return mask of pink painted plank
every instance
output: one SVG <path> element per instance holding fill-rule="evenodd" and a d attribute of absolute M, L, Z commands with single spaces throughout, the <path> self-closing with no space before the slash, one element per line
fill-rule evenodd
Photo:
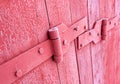
<path fill-rule="evenodd" d="M 104 80 L 103 76 L 104 70 L 102 62 L 102 57 L 101 53 L 102 55 L 101 42 L 94 45 L 95 44 L 91 43 L 91 50 L 92 60 L 93 72 L 94 84 L 104 84 L 103 78 Z M 92 29 L 95 22 L 96 21 L 99 19 L 100 19 L 99 12 L 100 8 L 99 10 L 99 0 L 88 0 L 88 9 L 89 21 L 89 25 L 90 29 Z"/>
<path fill-rule="evenodd" d="M 115 84 L 115 77 L 116 79 L 115 72 L 115 61 L 116 61 L 115 59 L 117 55 L 116 53 L 118 52 L 116 46 L 117 46 L 117 42 L 118 42 L 116 37 L 117 35 L 116 30 L 114 30 L 110 31 L 107 35 L 107 39 L 106 41 L 102 41 L 99 43 L 95 45 L 91 44 L 92 54 L 91 52 L 92 56 L 93 70 L 94 84 Z M 93 22 L 97 20 L 98 19 L 107 17 L 110 18 L 114 17 L 114 0 L 88 0 L 92 3 L 89 4 L 90 9 L 89 12 L 89 18 L 92 20 L 89 20 L 91 25 L 90 24 L 90 28 L 92 28 Z"/>
<path fill-rule="evenodd" d="M 117 46 L 117 50 L 119 51 L 117 51 L 116 64 L 116 84 L 120 84 L 120 25 L 117 27 L 118 29 L 116 33 L 117 33 L 117 39 L 118 41 Z M 115 0 L 115 15 L 119 16 L 120 14 L 120 3 L 119 5 L 120 1 L 120 0 Z"/>
<path fill-rule="evenodd" d="M 118 43 L 117 44 L 117 48 L 118 52 L 117 50 L 116 64 L 116 75 L 115 73 L 116 77 L 116 84 L 120 84 L 120 74 L 119 76 L 120 72 L 120 28 L 119 30 L 120 26 L 118 26 L 118 29 L 116 33 L 117 33 L 117 37 Z"/>
<path fill-rule="evenodd" d="M 116 73 L 115 75 L 116 71 L 115 73 L 116 69 L 116 58 L 118 50 L 117 47 L 118 42 L 116 37 L 117 37 L 118 34 L 117 33 L 115 29 L 113 30 L 112 30 L 108 33 L 107 40 L 106 39 L 105 43 L 102 44 L 103 48 L 103 55 L 104 69 L 105 70 L 104 75 L 104 80 L 105 78 L 104 83 L 107 84 L 115 84 L 116 82 Z M 100 3 L 100 8 L 103 7 L 104 7 L 104 10 L 100 10 L 100 13 L 101 17 L 106 17 L 111 18 L 115 16 L 115 0 L 105 0 L 107 1 L 101 0 Z"/>
<path fill-rule="evenodd" d="M 39 2 L 34 1 L 34 3 L 32 0 L 28 1 L 20 0 L 22 1 L 13 1 L 15 0 L 8 1 L 10 0 L 4 1 L 2 0 L 2 3 L 0 3 L 0 7 L 1 7 L 0 11 L 1 11 L 0 27 L 1 37 L 0 35 L 1 40 L 0 47 L 1 50 L 0 57 L 1 60 L 5 61 L 15 56 L 16 56 L 22 52 L 26 51 L 27 50 L 32 47 L 38 43 L 38 39 L 41 39 L 41 41 L 45 41 L 47 38 L 47 37 L 46 33 L 49 27 L 48 25 L 46 13 L 44 10 L 41 14 L 37 13 L 41 11 L 40 10 L 43 10 L 45 9 L 43 2 L 44 3 L 42 0 L 41 9 L 37 10 L 36 8 L 35 10 L 35 4 Z M 40 36 L 40 32 L 44 33 L 43 34 L 42 36 L 41 34 L 41 38 L 39 38 Z M 44 21 L 44 22 L 42 21 L 43 19 Z M 47 22 L 47 26 L 46 24 Z M 39 17 L 38 15 L 39 14 Z M 39 28 L 40 27 L 42 28 Z M 45 27 L 47 28 L 44 28 Z M 1 62 L 2 64 L 2 61 Z"/>
<path fill-rule="evenodd" d="M 1 38 L 0 45 L 0 63 L 3 63 L 23 52 L 34 46 L 40 42 L 42 42 L 46 40 L 47 38 L 47 31 L 49 28 L 48 18 L 47 16 L 45 4 L 44 0 L 22 0 L 18 1 L 12 0 L 1 0 L 0 3 L 0 40 Z M 59 80 L 57 68 L 55 63 L 50 59 L 44 63 L 39 66 L 35 69 L 14 83 L 17 84 L 28 84 L 33 83 L 31 84 L 40 83 L 43 81 L 42 83 L 48 83 L 59 84 Z"/>
<path fill-rule="evenodd" d="M 90 56 L 90 45 L 87 45 L 87 46 L 81 49 L 82 50 L 77 50 L 77 46 L 76 49 L 77 61 L 78 65 L 79 75 L 79 79 L 81 83 L 82 84 L 93 84 L 92 71 L 91 54 Z M 73 23 L 81 18 L 84 18 L 82 17 L 87 16 L 87 9 L 88 11 L 87 7 L 87 3 L 88 5 L 87 0 L 70 0 L 71 15 L 72 19 L 72 23 Z"/>
<path fill-rule="evenodd" d="M 78 72 L 76 60 L 76 57 L 74 45 L 73 41 L 70 45 L 69 49 L 65 55 L 64 54 L 63 62 L 58 65 L 58 70 L 59 72 L 58 71 L 60 78 L 61 84 L 79 84 Z M 68 27 L 71 23 L 71 19 L 70 8 L 69 0 L 46 0 L 48 12 L 50 24 L 51 27 L 55 27 L 54 26 L 60 23 L 65 23 Z"/>

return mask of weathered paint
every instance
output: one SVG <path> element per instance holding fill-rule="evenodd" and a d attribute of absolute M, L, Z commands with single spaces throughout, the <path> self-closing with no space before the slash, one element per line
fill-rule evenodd
<path fill-rule="evenodd" d="M 68 27 L 71 23 L 72 24 L 85 16 L 87 16 L 89 20 L 88 19 L 89 25 L 88 23 L 89 29 L 92 29 L 93 27 L 94 22 L 99 19 L 107 17 L 110 18 L 120 14 L 120 5 L 119 7 L 120 0 L 17 0 L 19 1 L 13 0 L 0 0 L 0 64 L 2 64 L 18 55 L 23 52 L 24 52 L 30 48 L 48 39 L 47 33 L 48 29 L 53 27 L 61 23 L 65 23 Z M 63 58 L 63 62 L 58 65 L 51 58 L 46 61 L 40 65 L 18 80 L 15 81 L 14 84 L 119 84 L 120 82 L 120 67 L 119 69 L 120 63 L 120 56 L 119 58 L 120 50 L 120 30 L 118 25 L 117 27 L 111 30 L 107 33 L 107 37 L 105 41 L 101 41 L 97 44 L 93 44 L 91 43 L 79 50 L 77 50 L 77 45 L 76 47 L 74 46 L 78 43 L 74 42 L 70 43 L 70 45 L 69 49 Z"/>
<path fill-rule="evenodd" d="M 116 67 L 116 73 L 115 71 L 116 79 L 116 84 L 119 84 L 120 82 L 120 74 L 119 76 L 120 72 L 120 28 L 119 30 L 120 26 L 117 27 L 118 30 L 116 30 L 117 35 L 116 38 L 117 42 L 117 46 L 116 47 L 118 51 L 117 51 L 116 64 L 115 69 Z M 115 0 L 115 15 L 119 16 L 120 14 L 120 5 L 119 7 L 120 0 Z"/>
<path fill-rule="evenodd" d="M 88 43 L 88 45 L 81 49 L 82 50 L 77 50 L 77 46 L 76 49 L 77 60 L 79 75 L 79 80 L 81 84 L 93 84 L 92 73 L 92 66 L 91 59 L 90 50 L 90 46 Z M 88 10 L 87 6 L 88 8 L 87 4 L 88 4 L 87 0 L 70 0 L 71 7 L 70 5 L 71 11 L 71 15 L 72 21 L 73 23 L 81 18 L 85 17 L 83 16 L 88 16 L 88 12 L 87 14 Z M 87 31 L 89 29 L 86 28 L 85 30 Z"/>
<path fill-rule="evenodd" d="M 103 79 L 103 68 L 102 64 L 103 66 L 102 62 L 102 58 L 101 55 L 102 57 L 101 52 L 101 42 L 97 43 L 95 46 L 92 42 L 91 45 L 91 53 L 92 59 L 93 73 L 94 84 L 104 84 Z M 92 29 L 95 21 L 99 19 L 100 19 L 99 12 L 100 8 L 99 10 L 99 4 L 100 6 L 99 1 L 100 0 L 88 0 L 88 7 L 89 11 L 88 9 L 89 19 L 89 25 L 90 29 Z"/>

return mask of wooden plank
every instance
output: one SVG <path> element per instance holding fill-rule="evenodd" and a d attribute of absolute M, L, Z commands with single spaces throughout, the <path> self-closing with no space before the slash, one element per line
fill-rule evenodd
<path fill-rule="evenodd" d="M 120 72 L 120 25 L 117 27 L 118 29 L 116 33 L 117 33 L 117 42 L 118 40 L 117 46 L 117 50 L 119 51 L 117 51 L 116 64 L 116 84 L 119 84 L 120 82 L 120 74 L 119 76 Z M 120 14 L 120 5 L 119 7 L 120 0 L 115 0 L 115 15 L 119 16 Z"/>
<path fill-rule="evenodd" d="M 1 1 L 0 2 L 0 41 L 0 63 L 3 63 L 23 52 L 36 45 L 40 42 L 45 41 L 47 38 L 47 31 L 49 28 L 48 18 L 47 16 L 45 4 L 44 0 L 22 0 L 18 1 L 12 0 L 3 0 Z M 51 60 L 53 59 L 50 59 L 48 60 L 40 66 L 35 69 L 17 81 L 13 82 L 16 84 L 28 84 L 33 83 L 31 84 L 39 83 L 43 82 L 41 83 L 52 83 L 59 84 L 59 79 L 56 64 Z"/>
<path fill-rule="evenodd" d="M 116 74 L 115 76 L 116 67 L 115 69 L 116 65 L 116 58 L 118 50 L 117 49 L 117 37 L 116 39 L 117 34 L 115 29 L 113 30 L 112 30 L 108 33 L 107 40 L 106 39 L 105 43 L 102 44 L 103 48 L 103 59 L 105 72 L 104 73 L 104 80 L 105 78 L 104 83 L 107 84 L 115 84 L 116 80 Z M 115 16 L 115 0 L 105 0 L 107 1 L 101 0 L 100 3 L 100 8 L 103 7 L 105 7 L 104 10 L 100 10 L 100 13 L 101 17 L 106 17 L 110 18 Z"/>
<path fill-rule="evenodd" d="M 92 60 L 93 72 L 94 84 L 104 84 L 103 81 L 103 68 L 102 64 L 103 66 L 102 62 L 102 58 L 101 55 L 102 57 L 101 52 L 102 54 L 101 48 L 101 44 L 99 43 L 95 45 L 91 43 L 91 52 Z M 92 29 L 95 22 L 96 21 L 99 19 L 99 0 L 88 0 L 88 8 L 89 22 L 89 28 Z"/>
<path fill-rule="evenodd" d="M 118 29 L 116 33 L 117 33 L 117 39 L 118 41 L 117 46 L 117 50 L 119 51 L 117 51 L 116 64 L 116 75 L 115 73 L 116 77 L 116 84 L 119 84 L 120 82 L 120 74 L 119 76 L 120 72 L 120 29 L 119 29 Z M 117 28 L 120 28 L 120 25 L 119 27 Z"/>
<path fill-rule="evenodd" d="M 61 84 L 79 84 L 78 71 L 77 66 L 76 57 L 74 45 L 73 41 L 70 45 L 69 49 L 65 55 L 64 54 L 63 62 L 58 65 L 58 69 L 60 78 Z M 58 24 L 61 23 L 65 23 L 68 27 L 71 23 L 71 17 L 70 10 L 69 6 L 70 8 L 69 0 L 46 0 L 48 12 L 50 24 L 51 27 L 53 27 Z"/>
<path fill-rule="evenodd" d="M 102 41 L 99 43 L 95 45 L 93 44 L 91 44 L 92 54 L 91 52 L 92 56 L 93 70 L 94 84 L 115 84 L 115 61 L 117 50 L 116 45 L 117 47 L 117 42 L 116 38 L 117 34 L 116 35 L 116 30 L 114 30 L 110 31 L 107 35 L 109 36 L 107 36 L 107 40 L 106 41 Z M 93 22 L 97 20 L 98 19 L 107 17 L 110 18 L 114 17 L 114 0 L 90 0 L 88 1 L 90 9 L 89 12 L 89 18 L 92 20 L 89 20 L 90 28 L 92 28 Z"/>
<path fill-rule="evenodd" d="M 90 45 L 87 45 L 87 46 L 81 49 L 82 50 L 77 50 L 77 46 L 76 49 L 77 61 L 78 65 L 79 75 L 79 80 L 81 83 L 82 84 L 93 84 L 92 71 L 92 67 L 91 63 L 92 65 L 91 60 L 90 49 Z M 87 0 L 70 0 L 70 2 L 71 6 L 70 4 L 71 11 L 72 23 L 73 23 L 81 18 L 84 18 L 82 17 L 87 16 L 87 10 L 88 12 L 87 6 L 88 2 L 87 4 Z"/>

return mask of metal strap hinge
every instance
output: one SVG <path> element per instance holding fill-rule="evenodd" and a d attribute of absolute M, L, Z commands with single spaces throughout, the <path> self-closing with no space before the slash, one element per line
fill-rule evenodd
<path fill-rule="evenodd" d="M 93 28 L 94 29 L 88 30 L 88 21 L 86 16 L 85 18 L 84 18 L 69 26 L 69 27 L 64 24 L 63 23 L 55 27 L 48 30 L 49 35 L 49 39 L 46 41 L 41 43 L 25 52 L 17 56 L 13 59 L 5 63 L 0 65 L 0 82 L 4 84 L 9 84 L 13 82 L 33 69 L 54 55 L 54 61 L 55 59 L 56 63 L 60 63 L 63 59 L 64 52 L 65 53 L 66 53 L 69 47 L 70 41 L 71 43 L 74 39 L 78 38 L 77 45 L 78 43 L 78 49 L 82 48 L 83 47 L 89 43 L 92 42 L 96 43 L 100 41 L 102 39 L 106 39 L 107 31 L 108 31 L 114 27 L 116 24 L 117 26 L 117 19 L 116 17 L 110 20 L 105 20 L 107 19 L 96 21 L 96 22 Z"/>
<path fill-rule="evenodd" d="M 77 40 L 78 44 L 77 42 L 78 46 L 77 44 L 78 49 L 80 49 L 85 46 L 91 42 L 93 42 L 95 44 L 102 40 L 106 40 L 107 34 L 108 30 L 109 31 L 119 24 L 119 18 L 117 17 L 115 17 L 108 20 L 107 18 L 106 18 L 96 21 L 94 25 L 93 24 L 93 29 L 89 30 L 81 35 L 77 37 L 79 38 Z"/>

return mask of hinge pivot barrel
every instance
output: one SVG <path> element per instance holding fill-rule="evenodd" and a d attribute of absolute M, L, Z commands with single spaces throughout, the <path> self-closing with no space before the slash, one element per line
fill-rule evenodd
<path fill-rule="evenodd" d="M 101 33 L 102 37 L 101 38 L 102 40 L 106 40 L 107 32 L 107 25 L 108 21 L 109 20 L 105 19 L 103 20 L 102 21 L 102 27 L 101 25 L 102 29 L 101 27 Z"/>
<path fill-rule="evenodd" d="M 58 27 L 53 27 L 55 28 L 52 28 L 48 30 L 50 39 L 52 43 L 53 47 L 53 52 L 54 50 L 53 54 L 54 52 L 54 59 L 56 63 L 60 63 L 63 59 L 63 55 L 62 48 L 61 39 L 59 33 Z"/>

